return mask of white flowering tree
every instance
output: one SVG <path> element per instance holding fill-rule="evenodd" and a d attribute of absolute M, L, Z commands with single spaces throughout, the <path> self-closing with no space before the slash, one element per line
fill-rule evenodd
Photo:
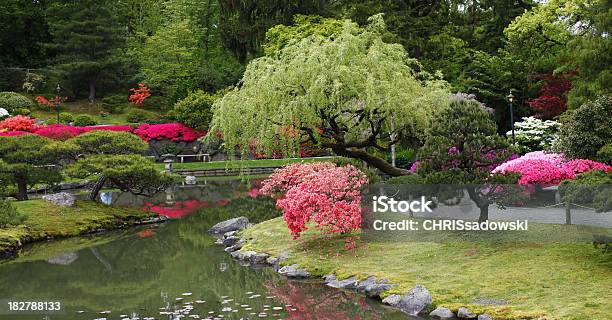
<path fill-rule="evenodd" d="M 561 126 L 559 122 L 552 120 L 543 121 L 532 116 L 522 118 L 523 121 L 515 123 L 515 134 L 517 146 L 519 147 L 521 152 L 524 153 L 535 151 L 548 150 L 558 138 L 558 133 Z M 508 138 L 511 138 L 513 132 L 509 131 L 506 134 Z"/>
<path fill-rule="evenodd" d="M 420 73 L 418 62 L 409 58 L 402 45 L 383 42 L 386 27 L 381 16 L 373 16 L 369 26 L 364 29 L 349 21 L 344 22 L 340 33 L 331 37 L 314 35 L 286 46 L 278 54 L 253 60 L 248 66 L 241 82 L 237 87 L 215 103 L 211 131 L 222 135 L 227 149 L 241 148 L 244 157 L 248 153 L 247 146 L 255 139 L 269 154 L 274 150 L 281 150 L 287 155 L 296 154 L 300 143 L 309 140 L 320 146 L 331 149 L 335 154 L 362 160 L 385 173 L 394 176 L 409 174 L 407 170 L 395 168 L 383 158 L 376 155 L 372 150 L 386 151 L 395 141 L 392 137 L 405 137 L 421 139 L 434 114 L 447 106 L 449 94 L 446 82 Z"/>

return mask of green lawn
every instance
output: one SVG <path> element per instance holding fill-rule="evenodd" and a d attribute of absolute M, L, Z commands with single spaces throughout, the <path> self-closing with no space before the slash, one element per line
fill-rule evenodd
<path fill-rule="evenodd" d="M 292 163 L 303 162 L 329 161 L 334 159 L 334 157 L 318 157 L 314 158 L 296 158 L 274 159 L 246 160 L 224 161 L 201 162 L 177 163 L 174 164 L 174 169 L 179 170 L 199 170 L 222 169 L 254 168 L 261 167 L 277 167 Z M 156 164 L 160 169 L 164 169 L 164 164 Z"/>
<path fill-rule="evenodd" d="M 130 109 L 132 107 L 126 106 L 122 113 L 112 114 L 104 118 L 100 116 L 101 112 L 104 111 L 100 103 L 91 104 L 86 100 L 79 100 L 77 101 L 69 102 L 61 104 L 60 112 L 64 112 L 71 113 L 76 116 L 80 114 L 87 114 L 93 117 L 98 124 L 105 125 L 123 125 L 127 124 L 126 114 Z M 32 116 L 38 119 L 55 119 L 57 115 L 55 111 L 43 110 L 32 110 Z M 151 112 L 156 114 L 155 112 L 149 111 Z"/>
<path fill-rule="evenodd" d="M 435 305 L 449 307 L 455 311 L 463 305 L 477 312 L 487 312 L 496 319 L 537 318 L 544 315 L 548 319 L 609 319 L 609 303 L 612 297 L 612 255 L 603 253 L 586 241 L 559 241 L 555 238 L 543 242 L 548 236 L 582 239 L 592 231 L 574 226 L 530 224 L 528 233 L 515 234 L 514 242 L 509 236 L 495 237 L 484 234 L 469 237 L 464 234 L 428 236 L 392 235 L 388 238 L 363 236 L 356 250 L 348 252 L 343 249 L 344 240 L 340 238 L 323 238 L 314 227 L 297 240 L 293 241 L 282 218 L 277 218 L 256 225 L 244 231 L 242 237 L 249 240 L 243 250 L 252 250 L 279 256 L 284 251 L 291 252 L 286 264 L 298 263 L 317 276 L 333 273 L 342 278 L 353 276 L 364 278 L 371 275 L 387 279 L 399 285 L 385 294 L 404 293 L 417 284 L 424 284 L 432 293 Z M 489 298 L 507 300 L 509 305 L 484 307 L 471 304 L 474 298 Z M 609 233 L 609 229 L 599 230 Z"/>
<path fill-rule="evenodd" d="M 74 236 L 100 229 L 111 229 L 134 224 L 136 221 L 151 217 L 151 213 L 146 213 L 136 209 L 110 208 L 102 204 L 89 201 L 78 201 L 74 207 L 63 208 L 41 200 L 22 201 L 12 203 L 16 209 L 27 216 L 27 220 L 20 226 L 0 229 L 0 253 L 17 250 L 26 243 L 51 238 L 57 238 Z"/>

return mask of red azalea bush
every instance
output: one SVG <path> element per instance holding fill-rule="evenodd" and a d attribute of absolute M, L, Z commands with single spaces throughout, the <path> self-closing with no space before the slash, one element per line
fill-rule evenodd
<path fill-rule="evenodd" d="M 30 132 L 34 128 L 36 124 L 35 120 L 26 116 L 18 115 L 13 117 L 7 118 L 0 122 L 0 131 L 8 132 L 15 131 L 21 131 Z"/>
<path fill-rule="evenodd" d="M 171 123 L 167 124 L 143 124 L 133 132 L 145 141 L 158 140 L 163 140 L 168 139 L 177 142 L 181 141 L 186 142 L 193 141 L 201 137 L 207 135 L 205 131 L 194 130 L 179 123 Z"/>
<path fill-rule="evenodd" d="M 26 134 L 31 134 L 30 132 L 20 131 L 13 131 L 9 132 L 0 132 L 0 136 L 16 136 Z"/>
<path fill-rule="evenodd" d="M 312 220 L 323 233 L 328 235 L 336 233 L 343 234 L 359 228 L 361 224 L 361 187 L 368 183 L 367 177 L 358 169 L 351 165 L 337 167 L 332 163 L 314 163 L 310 164 L 298 163 L 275 171 L 272 176 L 264 181 L 261 192 L 265 194 L 278 194 L 286 190 L 284 197 L 277 199 L 277 207 L 283 210 L 286 223 L 292 234 L 294 239 L 299 238 L 300 234 L 308 229 L 307 224 Z"/>
<path fill-rule="evenodd" d="M 42 136 L 56 140 L 60 140 L 64 141 L 77 136 L 83 132 L 79 129 L 81 128 L 66 125 L 58 124 L 50 125 L 35 128 L 32 133 Z"/>

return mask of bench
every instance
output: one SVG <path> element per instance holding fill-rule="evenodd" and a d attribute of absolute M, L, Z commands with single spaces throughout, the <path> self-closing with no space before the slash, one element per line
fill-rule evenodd
<path fill-rule="evenodd" d="M 199 160 L 201 159 L 202 162 L 206 162 L 211 160 L 210 154 L 196 154 L 194 155 L 178 155 L 175 157 L 180 158 L 180 163 L 184 163 L 184 159 L 186 158 L 190 158 L 191 157 L 196 158 Z"/>

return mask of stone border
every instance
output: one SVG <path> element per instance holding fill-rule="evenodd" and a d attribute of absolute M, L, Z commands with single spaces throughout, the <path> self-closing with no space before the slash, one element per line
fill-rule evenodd
<path fill-rule="evenodd" d="M 288 253 L 283 253 L 278 258 L 265 253 L 260 253 L 253 251 L 241 251 L 242 247 L 246 244 L 246 240 L 239 237 L 237 233 L 251 226 L 246 217 L 237 217 L 219 223 L 211 228 L 208 232 L 218 237 L 215 243 L 225 247 L 224 251 L 228 253 L 235 259 L 241 262 L 246 266 L 265 266 L 272 267 L 279 274 L 292 279 L 307 279 L 312 278 L 311 274 L 297 264 L 281 266 L 281 262 L 288 258 Z M 423 315 L 423 311 L 433 304 L 431 293 L 424 286 L 419 284 L 404 295 L 393 294 L 382 299 L 382 303 L 397 309 L 410 316 L 416 316 Z M 328 286 L 339 289 L 352 290 L 372 298 L 379 298 L 382 293 L 396 286 L 385 279 L 378 280 L 374 275 L 360 282 L 356 277 L 340 280 L 333 274 L 323 276 L 324 283 Z M 461 319 L 494 320 L 486 313 L 478 315 L 464 307 L 460 307 L 456 315 L 450 309 L 439 306 L 427 315 L 434 319 Z"/>

